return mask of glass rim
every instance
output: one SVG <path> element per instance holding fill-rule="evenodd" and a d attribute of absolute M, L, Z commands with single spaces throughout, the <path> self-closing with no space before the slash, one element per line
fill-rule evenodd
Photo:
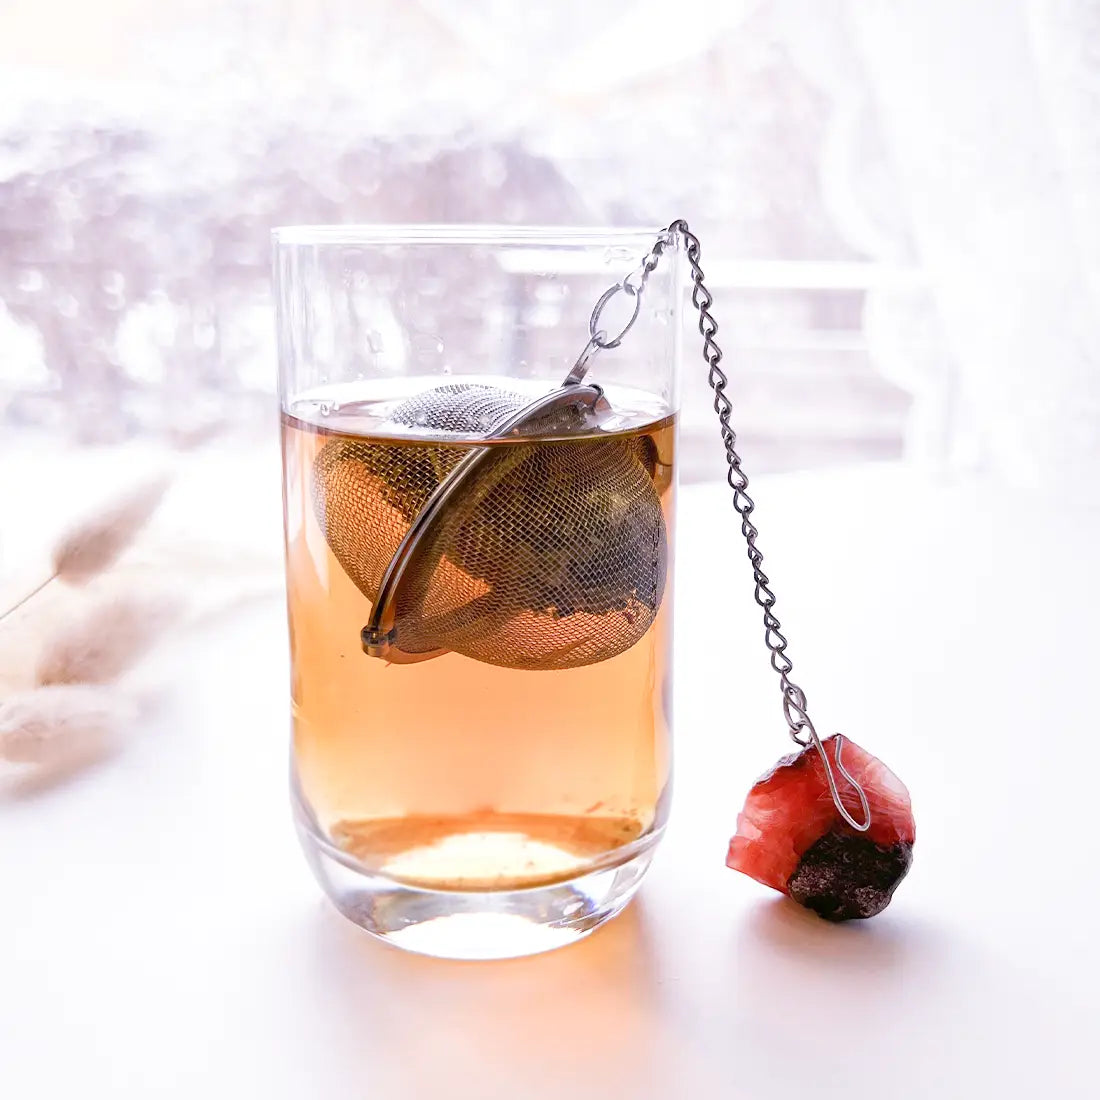
<path fill-rule="evenodd" d="M 270 237 L 276 246 L 414 244 L 517 245 L 548 244 L 583 245 L 650 244 L 665 227 L 635 226 L 569 226 L 480 223 L 336 223 L 273 226 Z"/>

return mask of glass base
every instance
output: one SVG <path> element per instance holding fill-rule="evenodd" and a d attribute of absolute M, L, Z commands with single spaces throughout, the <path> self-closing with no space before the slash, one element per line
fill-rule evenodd
<path fill-rule="evenodd" d="M 337 909 L 352 922 L 378 938 L 408 951 L 443 958 L 475 960 L 502 959 L 536 954 L 576 942 L 619 913 L 634 895 L 651 861 L 659 833 L 652 833 L 621 849 L 622 860 L 566 881 L 525 889 L 469 891 L 439 890 L 406 884 L 365 867 L 320 835 L 299 806 L 295 817 L 299 837 L 313 873 Z"/>

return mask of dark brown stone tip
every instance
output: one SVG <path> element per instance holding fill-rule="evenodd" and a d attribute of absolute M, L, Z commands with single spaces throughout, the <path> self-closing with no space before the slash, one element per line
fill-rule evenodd
<path fill-rule="evenodd" d="M 901 842 L 889 847 L 881 846 L 863 836 L 847 831 L 831 830 L 807 849 L 787 883 L 787 890 L 792 899 L 831 921 L 869 918 L 881 912 L 889 903 L 896 887 L 906 875 L 912 862 L 912 844 Z"/>

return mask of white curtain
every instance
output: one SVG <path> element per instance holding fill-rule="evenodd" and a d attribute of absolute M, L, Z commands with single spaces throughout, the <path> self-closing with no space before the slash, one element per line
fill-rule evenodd
<path fill-rule="evenodd" d="M 1095 486 L 1100 478 L 1100 0 L 923 0 L 795 2 L 784 5 L 785 25 L 807 69 L 832 94 L 839 149 L 823 161 L 824 189 L 841 228 L 857 246 L 885 260 L 910 251 L 927 280 L 926 287 L 889 288 L 869 298 L 867 335 L 881 366 L 922 396 L 913 444 L 934 461 L 981 461 L 1015 484 L 1100 497 Z M 904 218 L 875 217 L 895 209 L 893 197 Z"/>
<path fill-rule="evenodd" d="M 541 7 L 496 0 L 255 0 L 143 6 L 104 0 L 92 21 L 73 0 L 0 11 L 0 419 L 37 424 L 68 414 L 104 434 L 234 396 L 233 417 L 270 381 L 267 226 L 285 220 L 391 220 L 654 221 L 684 213 L 702 235 L 713 274 L 741 259 L 864 266 L 868 283 L 846 282 L 848 300 L 792 277 L 793 294 L 735 298 L 725 331 L 734 342 L 755 325 L 769 328 L 760 348 L 792 336 L 781 363 L 738 347 L 739 398 L 749 429 L 786 459 L 808 437 L 854 444 L 841 458 L 869 457 L 883 441 L 896 445 L 905 403 L 867 367 L 862 347 L 835 347 L 860 335 L 846 317 L 851 302 L 864 301 L 863 336 L 877 371 L 915 397 L 907 422 L 908 455 L 946 471 L 979 464 L 1016 483 L 1092 492 L 1100 463 L 1100 0 L 569 0 Z M 70 8 L 88 48 L 68 52 L 50 30 Z M 828 311 L 825 351 L 806 350 Z"/>

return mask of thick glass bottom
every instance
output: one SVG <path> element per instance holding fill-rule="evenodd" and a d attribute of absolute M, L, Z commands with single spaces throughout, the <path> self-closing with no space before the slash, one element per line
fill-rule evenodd
<path fill-rule="evenodd" d="M 370 869 L 320 834 L 310 816 L 296 800 L 295 815 L 299 837 L 314 875 L 338 910 L 354 923 L 375 936 L 402 949 L 431 956 L 460 959 L 502 959 L 539 953 L 576 942 L 619 913 L 634 895 L 649 864 L 660 833 L 652 832 L 612 853 L 594 869 L 562 881 L 505 890 L 482 889 L 474 890 L 437 889 L 412 884 Z"/>

